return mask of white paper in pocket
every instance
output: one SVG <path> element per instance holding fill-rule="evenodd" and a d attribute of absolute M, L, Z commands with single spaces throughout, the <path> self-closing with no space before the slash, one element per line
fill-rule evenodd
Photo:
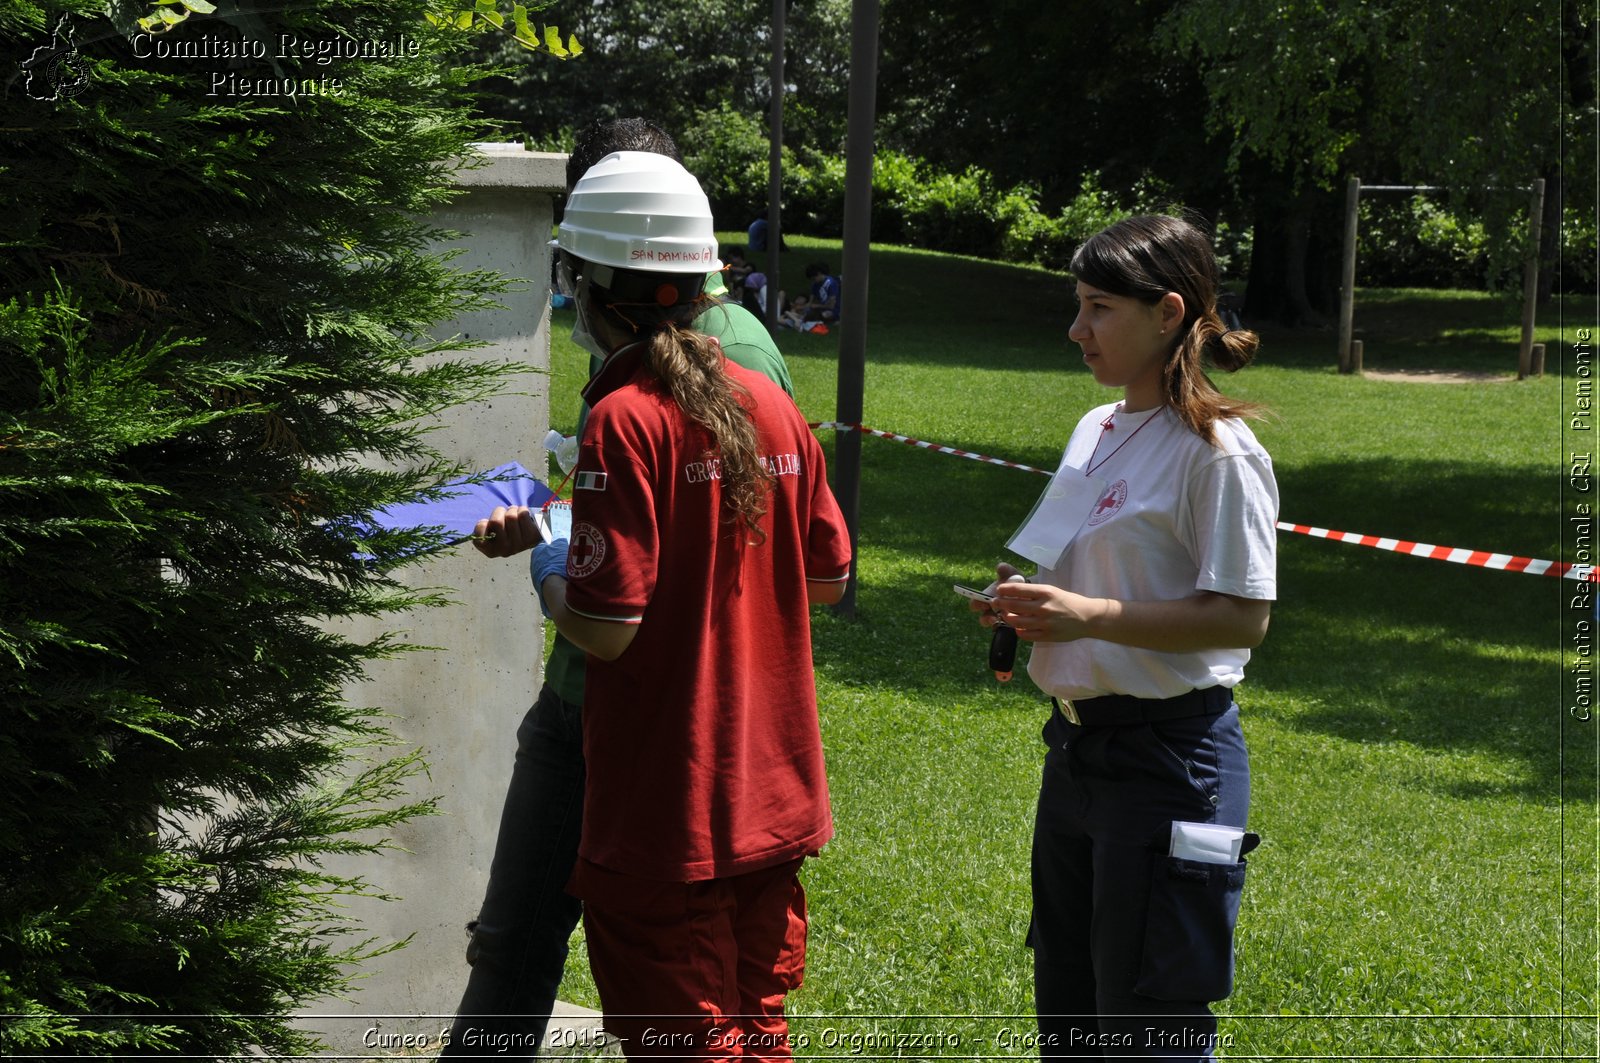
<path fill-rule="evenodd" d="M 1245 831 L 1241 828 L 1214 824 L 1174 821 L 1171 825 L 1170 856 L 1197 862 L 1232 865 L 1239 862 Z"/>

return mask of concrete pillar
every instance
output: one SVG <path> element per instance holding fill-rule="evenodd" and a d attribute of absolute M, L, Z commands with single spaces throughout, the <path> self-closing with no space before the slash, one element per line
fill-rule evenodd
<path fill-rule="evenodd" d="M 412 780 L 414 797 L 438 795 L 440 815 L 419 819 L 393 832 L 393 841 L 407 851 L 329 861 L 333 873 L 360 876 L 398 901 L 352 901 L 350 911 L 378 942 L 413 938 L 407 947 L 370 961 L 351 1001 L 327 1000 L 307 1009 L 301 1024 L 322 1034 L 331 1054 L 365 1058 L 392 1055 L 408 1035 L 417 1048 L 437 1049 L 440 1028 L 447 1028 L 466 981 L 464 925 L 477 914 L 488 872 L 506 783 L 512 766 L 517 726 L 538 691 L 543 655 L 542 620 L 528 580 L 526 558 L 489 560 L 463 544 L 413 566 L 406 577 L 411 584 L 444 589 L 455 604 L 339 629 L 354 639 L 399 630 L 414 644 L 436 647 L 378 663 L 346 693 L 349 700 L 389 711 L 403 749 L 422 748 L 431 774 Z M 517 460 L 542 477 L 546 464 L 541 442 L 548 425 L 549 335 L 548 289 L 554 196 L 564 190 L 565 155 L 527 152 L 519 145 L 478 145 L 488 164 L 458 173 L 457 184 L 466 192 L 434 215 L 438 226 L 463 233 L 456 267 L 493 269 L 525 282 L 503 297 L 504 308 L 470 313 L 435 330 L 489 343 L 466 357 L 515 361 L 529 366 L 492 399 L 450 412 L 432 436 L 432 445 L 476 471 Z"/>

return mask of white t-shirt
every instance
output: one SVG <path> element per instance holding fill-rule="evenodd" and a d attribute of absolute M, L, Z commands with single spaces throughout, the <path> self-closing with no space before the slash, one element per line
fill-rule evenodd
<path fill-rule="evenodd" d="M 1055 476 L 1084 476 L 1088 468 L 1107 485 L 1100 499 L 1054 569 L 1041 567 L 1035 580 L 1089 596 L 1136 601 L 1175 600 L 1206 590 L 1262 601 L 1276 598 L 1276 527 L 1278 495 L 1270 458 L 1246 425 L 1238 419 L 1219 420 L 1213 425 L 1218 445 L 1212 446 L 1187 427 L 1169 407 L 1131 414 L 1120 412 L 1120 404 L 1109 404 L 1088 412 L 1074 431 Z M 1241 681 L 1250 652 L 1242 648 L 1173 653 L 1130 647 L 1091 638 L 1065 643 L 1035 643 L 1028 672 L 1040 689 L 1061 698 L 1084 699 L 1110 693 L 1161 699 L 1216 685 L 1231 687 Z"/>

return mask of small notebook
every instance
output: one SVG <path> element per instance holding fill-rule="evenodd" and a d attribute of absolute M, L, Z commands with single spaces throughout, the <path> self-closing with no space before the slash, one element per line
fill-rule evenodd
<path fill-rule="evenodd" d="M 535 518 L 542 538 L 547 542 L 570 538 L 572 522 L 572 509 L 570 500 L 552 498 L 544 505 L 534 510 Z"/>

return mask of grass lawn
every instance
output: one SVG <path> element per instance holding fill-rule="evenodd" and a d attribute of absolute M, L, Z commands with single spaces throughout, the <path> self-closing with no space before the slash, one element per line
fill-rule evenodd
<path fill-rule="evenodd" d="M 1273 627 L 1239 692 L 1255 772 L 1252 825 L 1266 840 L 1252 859 L 1238 939 L 1237 990 L 1221 1006 L 1226 1057 L 1594 1057 L 1596 997 L 1595 732 L 1563 715 L 1560 622 L 1571 582 L 1477 569 L 1283 533 Z M 1046 480 L 870 438 L 863 440 L 858 617 L 814 614 L 818 688 L 838 836 L 805 873 L 812 926 L 806 984 L 789 1001 L 800 1056 L 1026 1056 L 1032 1014 L 1026 865 L 1047 702 L 1024 676 L 1001 687 L 984 668 L 987 638 L 949 588 L 953 580 L 982 585 Z M 1256 432 L 1275 458 L 1285 521 L 1556 560 L 1560 546 L 1561 396 L 1558 377 L 1465 384 L 1394 383 L 1337 375 L 1334 332 L 1264 329 L 1259 364 L 1218 384 L 1276 411 Z M 890 247 L 873 252 L 865 423 L 1049 469 L 1082 411 L 1113 396 L 1096 386 L 1065 337 L 1072 311 L 1067 280 L 1043 271 Z M 1446 368 L 1515 373 L 1518 306 L 1468 293 L 1361 291 L 1355 311 L 1367 368 Z M 779 338 L 808 420 L 833 419 L 839 330 L 827 338 L 786 332 Z M 571 313 L 554 315 L 552 424 L 572 430 L 586 357 L 567 341 Z M 839 263 L 839 244 L 789 236 L 788 288 L 814 257 Z M 1557 366 L 1557 318 L 1593 326 L 1593 299 L 1546 310 L 1540 334 Z M 596 1007 L 581 943 L 572 956 L 563 996 Z M 941 1038 L 932 1048 L 896 1052 L 871 1038 L 896 1031 Z"/>

